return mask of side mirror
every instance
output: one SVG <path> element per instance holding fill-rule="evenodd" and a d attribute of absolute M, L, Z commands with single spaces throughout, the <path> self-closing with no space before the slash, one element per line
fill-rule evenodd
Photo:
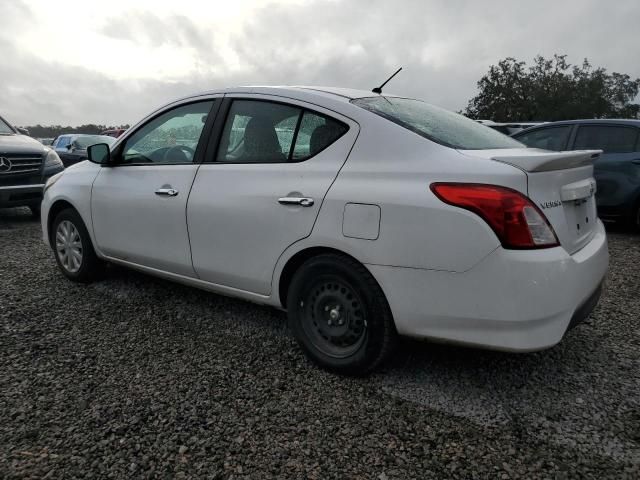
<path fill-rule="evenodd" d="M 20 127 L 16 127 L 16 129 L 20 134 L 29 136 L 30 134 L 28 129 Z"/>
<path fill-rule="evenodd" d="M 107 143 L 100 143 L 93 145 L 89 146 L 87 152 L 88 160 L 94 163 L 101 165 L 108 165 L 110 162 L 110 149 Z"/>
<path fill-rule="evenodd" d="M 65 148 L 68 150 L 72 150 L 73 148 L 73 144 L 72 143 L 68 144 Z"/>

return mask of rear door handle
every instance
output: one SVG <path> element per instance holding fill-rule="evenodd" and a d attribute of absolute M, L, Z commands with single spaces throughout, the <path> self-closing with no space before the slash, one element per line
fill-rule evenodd
<path fill-rule="evenodd" d="M 636 165 L 640 165 L 640 159 L 635 159 L 631 161 L 632 163 Z"/>
<path fill-rule="evenodd" d="M 173 197 L 178 195 L 178 190 L 171 188 L 160 188 L 155 191 L 155 194 L 161 196 L 168 196 Z"/>
<path fill-rule="evenodd" d="M 299 205 L 305 207 L 310 207 L 314 205 L 314 199 L 307 197 L 282 197 L 278 199 L 278 203 L 285 205 Z"/>

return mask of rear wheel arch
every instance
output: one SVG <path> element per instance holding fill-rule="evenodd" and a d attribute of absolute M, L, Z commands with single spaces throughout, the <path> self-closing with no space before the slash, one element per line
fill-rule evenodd
<path fill-rule="evenodd" d="M 297 270 L 309 259 L 324 254 L 334 254 L 340 256 L 347 257 L 356 262 L 363 265 L 358 259 L 338 249 L 327 247 L 308 247 L 296 253 L 287 261 L 280 274 L 278 282 L 278 286 L 279 302 L 282 307 L 286 309 L 288 289 Z"/>

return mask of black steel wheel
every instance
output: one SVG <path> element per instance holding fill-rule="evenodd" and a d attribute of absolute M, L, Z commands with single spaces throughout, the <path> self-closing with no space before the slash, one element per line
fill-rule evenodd
<path fill-rule="evenodd" d="M 381 363 L 390 353 L 395 343 L 397 335 L 389 307 L 380 287 L 366 268 L 350 257 L 334 254 L 324 254 L 307 261 L 301 266 L 292 279 L 287 298 L 288 315 L 292 332 L 307 356 L 322 367 L 344 374 L 360 375 L 368 373 Z"/>

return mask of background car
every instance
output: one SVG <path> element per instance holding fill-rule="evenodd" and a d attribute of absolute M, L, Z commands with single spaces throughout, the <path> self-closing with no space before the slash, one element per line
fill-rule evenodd
<path fill-rule="evenodd" d="M 119 128 L 118 129 L 114 129 L 106 130 L 101 132 L 100 135 L 104 135 L 111 136 L 115 138 L 117 138 L 123 134 L 126 130 L 127 129 Z"/>
<path fill-rule="evenodd" d="M 53 144 L 54 138 L 37 138 L 37 140 L 41 143 L 46 146 L 50 146 Z"/>
<path fill-rule="evenodd" d="M 513 138 L 531 147 L 557 151 L 592 149 L 602 149 L 603 153 L 594 165 L 594 175 L 597 182 L 596 198 L 599 216 L 604 219 L 624 221 L 640 229 L 640 120 L 619 120 L 602 119 L 598 120 L 577 120 L 548 123 L 513 135 Z"/>
<path fill-rule="evenodd" d="M 546 122 L 516 122 L 500 123 L 489 120 L 476 120 L 477 122 L 489 127 L 502 133 L 508 135 L 512 135 L 523 130 L 545 123 Z"/>
<path fill-rule="evenodd" d="M 521 143 L 466 118 L 416 100 L 347 89 L 288 87 L 245 87 L 196 95 L 165 105 L 131 128 L 112 147 L 100 143 L 89 148 L 90 162 L 83 162 L 48 183 L 43 204 L 42 229 L 62 273 L 73 281 L 88 282 L 99 276 L 105 260 L 194 286 L 286 309 L 293 332 L 304 352 L 316 363 L 340 373 L 363 374 L 378 366 L 391 352 L 399 334 L 513 351 L 541 350 L 557 344 L 569 328 L 582 321 L 597 304 L 608 263 L 606 233 L 595 213 L 592 164 L 599 152 L 571 152 L 559 155 L 523 147 Z"/>
<path fill-rule="evenodd" d="M 53 142 L 52 146 L 58 154 L 62 161 L 65 167 L 67 167 L 79 162 L 87 159 L 87 148 L 92 145 L 99 143 L 105 143 L 112 146 L 116 139 L 110 136 L 82 134 L 65 134 L 57 137 Z"/>
<path fill-rule="evenodd" d="M 54 174 L 61 172 L 64 168 L 57 154 L 34 139 L 21 133 L 6 121 L 0 117 L 0 208 L 24 206 L 29 207 L 34 215 L 39 214 L 44 184 Z"/>

